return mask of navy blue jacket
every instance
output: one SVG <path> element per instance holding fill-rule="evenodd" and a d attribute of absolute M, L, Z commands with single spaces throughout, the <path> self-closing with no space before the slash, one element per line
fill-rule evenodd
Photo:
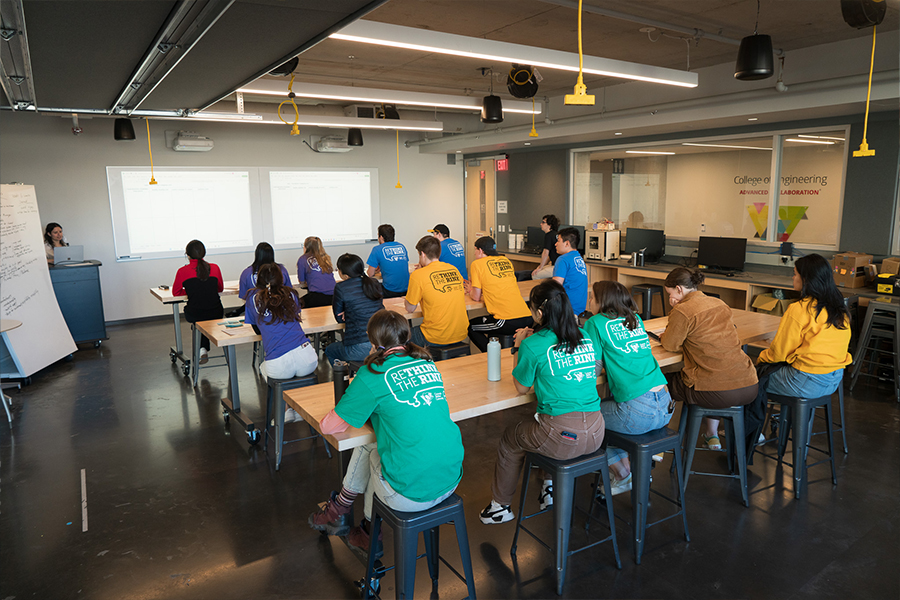
<path fill-rule="evenodd" d="M 345 323 L 343 338 L 343 345 L 354 345 L 369 342 L 366 331 L 369 318 L 384 307 L 382 299 L 372 300 L 364 294 L 362 286 L 362 277 L 356 277 L 337 283 L 334 290 L 332 307 L 336 320 Z M 343 312 L 343 318 L 339 314 Z"/>

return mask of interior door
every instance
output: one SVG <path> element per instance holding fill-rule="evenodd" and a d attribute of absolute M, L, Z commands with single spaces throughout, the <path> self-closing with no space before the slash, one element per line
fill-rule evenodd
<path fill-rule="evenodd" d="M 484 235 L 495 236 L 496 216 L 495 200 L 496 196 L 495 159 L 476 159 L 466 161 L 465 175 L 466 179 L 465 190 L 466 221 L 465 244 L 467 266 L 471 263 L 475 240 Z"/>

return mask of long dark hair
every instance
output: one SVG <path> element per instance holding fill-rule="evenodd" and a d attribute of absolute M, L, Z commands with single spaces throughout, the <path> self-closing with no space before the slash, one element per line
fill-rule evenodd
<path fill-rule="evenodd" d="M 380 371 L 375 370 L 374 366 L 381 366 L 389 355 L 410 356 L 417 359 L 433 361 L 431 354 L 427 349 L 412 343 L 409 323 L 405 317 L 396 312 L 385 309 L 381 309 L 370 318 L 367 328 L 368 338 L 376 350 L 367 357 L 364 363 L 372 373 L 380 374 Z M 397 352 L 396 347 L 402 348 Z"/>
<path fill-rule="evenodd" d="M 362 259 L 357 255 L 349 253 L 345 253 L 340 256 L 337 261 L 337 266 L 338 270 L 350 279 L 358 278 L 362 278 L 362 289 L 367 298 L 374 300 L 378 300 L 383 298 L 383 289 L 381 283 L 367 275 L 365 265 Z"/>
<path fill-rule="evenodd" d="M 202 281 L 208 280 L 210 273 L 210 266 L 204 259 L 206 252 L 204 244 L 200 241 L 195 239 L 188 243 L 186 247 L 186 255 L 191 259 L 197 260 L 196 275 Z"/>
<path fill-rule="evenodd" d="M 835 284 L 831 267 L 827 260 L 817 254 L 812 254 L 799 258 L 795 263 L 795 268 L 802 281 L 801 298 L 812 298 L 815 302 L 815 314 L 816 320 L 823 309 L 827 311 L 827 324 L 839 329 L 846 329 L 849 318 L 849 312 L 846 307 L 843 297 Z"/>
<path fill-rule="evenodd" d="M 252 265 L 252 273 L 258 273 L 260 269 L 263 265 L 275 262 L 273 246 L 266 242 L 260 242 L 256 248 L 254 261 Z"/>
<path fill-rule="evenodd" d="M 289 322 L 301 322 L 299 297 L 296 290 L 283 284 L 284 279 L 280 269 L 274 262 L 262 265 L 257 274 L 257 293 L 253 296 L 253 300 L 256 304 L 257 312 L 263 316 L 268 310 L 273 317 L 266 323 L 272 323 L 276 321 Z"/>
<path fill-rule="evenodd" d="M 674 288 L 680 285 L 684 288 L 694 290 L 698 288 L 705 281 L 705 277 L 701 272 L 692 270 L 685 267 L 677 267 L 669 273 L 664 282 L 664 286 L 670 288 Z"/>
<path fill-rule="evenodd" d="M 530 296 L 531 307 L 534 312 L 541 311 L 542 315 L 539 329 L 549 329 L 557 335 L 558 343 L 555 349 L 572 355 L 581 344 L 582 336 L 570 301 L 562 285 L 553 279 L 546 279 L 532 289 Z"/>
<path fill-rule="evenodd" d="M 58 227 L 62 229 L 61 225 L 55 222 L 51 222 L 46 225 L 44 236 L 45 243 L 53 247 L 53 241 L 51 236 L 51 232 Z M 61 241 L 63 246 L 69 245 L 64 242 L 66 241 Z"/>
<path fill-rule="evenodd" d="M 593 294 L 598 306 L 599 313 L 611 319 L 623 318 L 625 327 L 629 330 L 634 330 L 639 323 L 636 316 L 637 308 L 632 296 L 623 284 L 613 281 L 596 281 L 592 287 Z"/>

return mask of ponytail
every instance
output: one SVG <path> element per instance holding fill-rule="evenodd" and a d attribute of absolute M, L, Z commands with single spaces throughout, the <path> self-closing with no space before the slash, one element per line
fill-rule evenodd
<path fill-rule="evenodd" d="M 186 250 L 186 254 L 189 258 L 197 261 L 196 270 L 197 277 L 202 281 L 206 281 L 210 275 L 210 265 L 204 259 L 206 252 L 204 244 L 200 241 L 195 239 L 188 243 Z"/>
<path fill-rule="evenodd" d="M 369 340 L 375 347 L 375 351 L 367 357 L 364 363 L 372 373 L 379 374 L 372 365 L 381 366 L 390 355 L 409 356 L 416 359 L 432 361 L 432 356 L 428 350 L 412 342 L 409 324 L 406 318 L 395 312 L 385 309 L 381 309 L 370 318 L 367 329 Z"/>
<path fill-rule="evenodd" d="M 271 315 L 271 320 L 267 322 L 272 324 L 276 321 L 287 322 L 300 322 L 299 297 L 296 291 L 291 287 L 283 285 L 283 275 L 279 267 L 274 263 L 268 263 L 261 266 L 257 276 L 257 292 L 253 297 L 258 313 L 263 316 L 268 311 Z"/>
<path fill-rule="evenodd" d="M 349 279 L 362 278 L 362 289 L 365 296 L 371 300 L 379 300 L 383 298 L 383 289 L 381 283 L 366 274 L 365 265 L 360 257 L 354 254 L 346 253 L 337 258 L 337 269 Z"/>
<path fill-rule="evenodd" d="M 538 329 L 549 329 L 555 333 L 558 341 L 555 349 L 572 355 L 582 342 L 582 336 L 572 306 L 562 285 L 553 279 L 547 279 L 532 289 L 530 296 L 531 307 L 534 312 L 541 311 L 541 325 Z"/>

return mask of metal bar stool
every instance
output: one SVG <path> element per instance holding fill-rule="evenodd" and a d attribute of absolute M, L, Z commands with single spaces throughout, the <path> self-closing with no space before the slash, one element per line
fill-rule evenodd
<path fill-rule="evenodd" d="M 632 286 L 631 290 L 632 296 L 641 295 L 642 300 L 640 316 L 642 320 L 648 320 L 652 318 L 652 299 L 654 295 L 659 294 L 664 317 L 666 314 L 666 304 L 664 290 L 663 286 L 651 284 L 637 284 Z"/>
<path fill-rule="evenodd" d="M 685 406 L 687 415 L 687 428 L 685 440 L 686 452 L 684 470 L 684 487 L 686 487 L 691 474 L 736 478 L 740 480 L 743 505 L 749 507 L 747 480 L 747 464 L 743 410 L 742 406 L 714 409 L 692 404 Z M 726 431 L 726 441 L 730 474 L 725 474 L 694 471 L 691 468 L 696 448 L 696 441 L 699 434 L 701 422 L 704 417 L 712 417 L 729 419 Z M 738 474 L 734 473 L 734 458 L 737 462 Z"/>
<path fill-rule="evenodd" d="M 621 570 L 621 562 L 615 532 L 615 521 L 611 502 L 606 502 L 610 535 L 574 550 L 569 549 L 571 528 L 575 503 L 576 477 L 600 471 L 597 479 L 602 477 L 603 487 L 607 498 L 610 498 L 610 482 L 605 448 L 601 448 L 593 453 L 568 460 L 559 460 L 530 452 L 526 454 L 523 483 L 515 533 L 510 552 L 512 556 L 516 556 L 518 538 L 520 530 L 526 532 L 548 550 L 555 553 L 556 588 L 557 594 L 561 595 L 566 573 L 568 557 L 611 539 L 617 567 Z M 522 522 L 549 511 L 551 507 L 526 516 L 524 512 L 532 465 L 542 469 L 551 476 L 552 480 L 554 501 L 552 506 L 555 537 L 555 547 L 551 547 L 526 527 Z M 595 519 L 592 509 L 588 514 L 588 521 L 585 528 L 588 532 L 591 519 Z"/>
<path fill-rule="evenodd" d="M 288 379 L 277 379 L 270 377 L 266 379 L 268 384 L 265 426 L 265 446 L 268 451 L 269 432 L 273 416 L 275 421 L 275 441 L 276 461 L 275 468 L 279 471 L 283 453 L 283 446 L 287 443 L 291 443 L 321 437 L 308 423 L 311 435 L 301 438 L 284 441 L 284 420 L 285 404 L 283 395 L 284 391 L 310 386 L 319 384 L 317 376 L 314 372 L 305 376 Z M 332 455 L 328 443 L 323 440 L 326 452 L 330 459 Z"/>
<path fill-rule="evenodd" d="M 373 505 L 367 569 L 363 587 L 363 599 L 369 599 L 372 591 L 370 583 L 376 576 L 379 580 L 387 570 L 395 569 L 396 598 L 414 599 L 416 561 L 424 555 L 417 555 L 418 537 L 421 532 L 424 536 L 427 562 L 432 582 L 432 596 L 436 595 L 440 562 L 444 563 L 467 587 L 468 599 L 476 600 L 476 593 L 462 499 L 455 493 L 435 506 L 421 512 L 401 512 L 386 506 L 376 494 L 373 499 Z M 448 523 L 454 524 L 464 576 L 462 575 L 439 554 L 439 526 Z M 395 565 L 375 572 L 376 547 L 381 530 L 382 520 L 394 530 L 394 549 Z"/>
<path fill-rule="evenodd" d="M 433 358 L 434 362 L 470 355 L 470 347 L 468 341 L 464 341 L 442 347 L 429 346 L 428 348 Z"/>
<path fill-rule="evenodd" d="M 876 299 L 869 302 L 868 308 L 854 359 L 854 364 L 851 377 L 850 390 L 852 391 L 857 382 L 860 375 L 882 379 L 879 375 L 879 369 L 885 370 L 889 369 L 893 371 L 894 394 L 896 399 L 900 402 L 900 305 L 892 302 L 887 302 Z M 878 360 L 879 354 L 887 354 L 893 357 L 889 365 Z M 891 351 L 887 351 L 880 346 L 885 342 L 889 342 L 892 347 Z M 861 373 L 864 364 L 869 366 L 865 373 Z M 868 351 L 870 358 L 865 358 Z"/>

